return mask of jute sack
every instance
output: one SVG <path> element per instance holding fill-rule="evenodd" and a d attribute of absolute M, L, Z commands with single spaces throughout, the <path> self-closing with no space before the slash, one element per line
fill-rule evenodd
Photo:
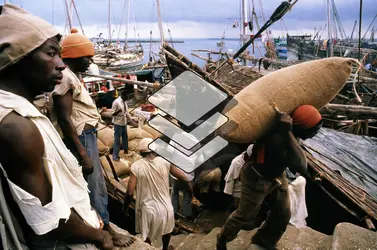
<path fill-rule="evenodd" d="M 98 150 L 100 155 L 104 155 L 109 153 L 110 149 L 106 146 L 103 144 L 101 140 L 97 139 L 97 144 Z"/>
<path fill-rule="evenodd" d="M 115 171 L 116 172 L 118 176 L 124 176 L 129 175 L 130 171 L 130 167 L 129 164 L 126 164 L 124 163 L 128 161 L 118 161 L 120 162 L 114 161 L 110 156 L 110 159 L 114 165 Z M 112 170 L 108 161 L 105 156 L 101 156 L 100 158 L 102 165 L 107 173 L 112 173 Z"/>
<path fill-rule="evenodd" d="M 106 127 L 98 131 L 98 139 L 102 141 L 103 144 L 109 148 L 113 148 L 114 140 L 114 130 L 108 127 Z"/>
<path fill-rule="evenodd" d="M 138 154 L 139 153 L 133 151 L 129 151 L 129 153 L 128 154 L 124 154 L 123 151 L 119 153 L 120 157 L 121 158 L 129 162 L 129 166 L 131 166 L 133 163 L 142 158 L 142 156 Z"/>
<path fill-rule="evenodd" d="M 131 141 L 135 139 L 152 138 L 154 137 L 149 133 L 141 128 L 142 127 L 133 128 L 129 126 L 127 126 L 128 141 Z"/>
<path fill-rule="evenodd" d="M 152 137 L 154 139 L 159 138 L 161 135 L 162 134 L 147 124 L 146 124 L 141 127 L 144 131 L 145 131 L 149 133 Z"/>
<path fill-rule="evenodd" d="M 229 110 L 228 104 L 223 113 L 228 117 L 230 121 L 234 122 L 239 126 L 234 130 L 230 130 L 226 125 L 219 129 L 218 134 L 230 142 L 241 143 L 250 143 L 262 136 L 266 134 L 274 123 L 276 116 L 273 106 L 274 101 L 279 109 L 289 114 L 302 104 L 309 104 L 319 109 L 332 100 L 343 87 L 350 75 L 354 59 L 334 57 L 330 58 L 307 62 L 281 69 L 265 76 L 257 80 L 245 88 L 234 97 L 238 102 L 237 106 Z"/>
<path fill-rule="evenodd" d="M 142 139 L 134 139 L 128 142 L 128 148 L 130 151 L 139 152 L 139 148 L 140 142 Z"/>

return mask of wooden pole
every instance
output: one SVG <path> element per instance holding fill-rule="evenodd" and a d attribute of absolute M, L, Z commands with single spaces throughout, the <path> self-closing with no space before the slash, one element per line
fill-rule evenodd
<path fill-rule="evenodd" d="M 360 4 L 359 17 L 359 29 L 358 46 L 358 60 L 361 61 L 361 40 L 362 36 L 361 38 L 362 21 L 362 2 L 364 1 L 360 0 Z M 360 88 L 360 70 L 358 73 L 358 91 Z"/>
<path fill-rule="evenodd" d="M 109 48 L 110 48 L 112 40 L 111 24 L 111 0 L 109 0 L 108 3 L 108 27 L 109 37 L 108 35 L 109 39 L 109 45 L 108 43 Z"/>
<path fill-rule="evenodd" d="M 156 0 L 157 9 L 158 21 L 159 32 L 160 32 L 161 47 L 163 47 L 164 41 L 165 41 L 164 37 L 164 33 L 163 29 L 161 13 L 160 2 L 160 0 Z"/>
<path fill-rule="evenodd" d="M 363 0 L 360 0 L 360 4 L 359 17 L 359 31 L 358 48 L 358 59 L 360 62 L 361 58 L 361 41 L 362 37 L 361 37 L 362 21 L 362 6 Z"/>
<path fill-rule="evenodd" d="M 338 113 L 344 113 L 351 116 L 362 116 L 370 118 L 377 118 L 377 108 L 375 107 L 371 107 L 356 105 L 351 105 L 333 104 L 329 103 L 325 107 L 321 109 L 321 112 Z"/>
<path fill-rule="evenodd" d="M 108 80 L 110 80 L 122 82 L 129 84 L 133 84 L 145 87 L 157 88 L 160 86 L 159 83 L 154 83 L 135 81 L 127 79 L 114 77 L 99 75 L 92 74 L 86 73 L 80 73 L 85 76 L 86 76 L 102 78 Z"/>
<path fill-rule="evenodd" d="M 331 28 L 332 30 L 331 21 L 331 15 L 330 0 L 327 0 L 327 4 L 328 18 L 328 31 L 329 47 L 329 56 L 327 57 L 332 57 L 333 55 L 333 46 L 332 35 Z"/>

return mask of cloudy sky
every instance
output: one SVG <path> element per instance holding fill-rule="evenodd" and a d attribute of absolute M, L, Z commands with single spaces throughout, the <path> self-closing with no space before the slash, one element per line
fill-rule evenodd
<path fill-rule="evenodd" d="M 227 37 L 238 37 L 239 28 L 233 29 L 232 25 L 235 19 L 240 17 L 240 0 L 161 0 L 162 19 L 164 24 L 165 36 L 169 36 L 166 29 L 170 29 L 173 38 L 203 38 L 220 37 L 225 28 Z M 318 29 L 326 24 L 326 0 L 299 0 L 290 13 L 286 14 L 283 20 L 276 23 L 271 29 L 275 37 L 287 32 L 291 34 L 304 33 L 314 33 L 314 27 Z M 151 29 L 154 38 L 158 39 L 157 13 L 156 0 L 131 0 L 129 20 L 129 37 L 134 38 L 134 29 L 138 32 L 142 38 L 148 38 Z M 108 31 L 108 0 L 75 0 L 76 7 L 86 34 L 91 37 L 101 32 L 107 37 Z M 55 25 L 63 32 L 66 21 L 65 9 L 63 4 L 64 0 L 7 0 L 14 4 L 20 5 L 27 10 L 49 21 Z M 346 32 L 350 35 L 353 27 L 354 21 L 358 19 L 359 11 L 359 0 L 334 0 L 336 4 L 340 18 Z M 127 20 L 127 11 L 123 12 L 126 0 L 111 0 L 111 19 L 114 36 L 117 37 L 123 13 Z M 263 17 L 268 18 L 274 10 L 282 1 L 278 0 L 254 0 L 255 8 L 261 24 L 263 23 Z M 363 0 L 363 9 L 362 32 L 363 34 L 377 13 L 377 0 Z M 124 37 L 125 27 L 121 28 L 120 37 Z M 78 27 L 77 19 L 74 19 L 74 26 Z M 263 1 L 263 13 L 260 5 Z M 327 30 L 322 36 L 327 36 Z M 377 29 L 377 19 L 375 23 Z M 252 0 L 248 0 L 251 4 Z"/>

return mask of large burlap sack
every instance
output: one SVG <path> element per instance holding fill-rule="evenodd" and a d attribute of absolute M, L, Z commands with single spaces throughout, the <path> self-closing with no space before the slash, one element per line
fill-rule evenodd
<path fill-rule="evenodd" d="M 122 161 L 116 162 L 118 161 L 113 161 L 111 157 L 110 158 L 114 166 L 116 172 L 119 177 L 129 175 L 130 171 L 130 166 L 129 162 L 125 161 L 126 160 Z M 107 173 L 112 173 L 112 170 L 108 161 L 106 157 L 105 156 L 101 156 L 100 158 L 102 165 Z"/>
<path fill-rule="evenodd" d="M 127 126 L 128 141 L 131 141 L 135 139 L 152 138 L 154 137 L 149 133 L 141 128 L 142 127 L 133 128 L 129 126 Z"/>
<path fill-rule="evenodd" d="M 269 130 L 275 121 L 276 115 L 272 105 L 274 101 L 279 109 L 289 114 L 302 104 L 309 104 L 319 109 L 332 100 L 343 87 L 350 75 L 354 59 L 333 57 L 330 58 L 307 62 L 284 68 L 269 74 L 257 80 L 245 88 L 234 97 L 238 102 L 237 106 L 229 110 L 230 103 L 226 108 L 223 113 L 231 120 L 239 126 L 234 130 L 230 132 L 226 126 L 222 127 L 217 133 L 230 142 L 241 143 L 250 143 L 262 136 Z"/>
<path fill-rule="evenodd" d="M 141 139 L 134 139 L 128 142 L 128 147 L 129 151 L 140 152 L 139 147 Z"/>
<path fill-rule="evenodd" d="M 131 166 L 133 163 L 142 158 L 142 156 L 136 152 L 134 151 L 129 151 L 129 153 L 128 154 L 124 154 L 124 153 L 122 150 L 119 155 L 121 156 L 119 157 L 129 162 L 129 166 Z"/>
<path fill-rule="evenodd" d="M 101 140 L 97 139 L 97 144 L 98 150 L 100 155 L 104 155 L 109 153 L 110 149 L 106 146 L 103 144 Z"/>
<path fill-rule="evenodd" d="M 145 126 L 144 124 L 141 128 L 145 131 L 149 133 L 152 137 L 154 139 L 159 138 L 161 135 L 162 134 L 147 124 Z"/>
<path fill-rule="evenodd" d="M 98 131 L 98 138 L 103 144 L 109 148 L 113 148 L 114 140 L 114 130 L 108 127 L 106 127 L 99 130 Z"/>

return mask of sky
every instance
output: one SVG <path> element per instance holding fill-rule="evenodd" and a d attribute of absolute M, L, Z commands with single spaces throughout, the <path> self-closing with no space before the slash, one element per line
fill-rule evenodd
<path fill-rule="evenodd" d="M 160 0 L 161 10 L 161 16 L 164 28 L 165 39 L 169 39 L 170 35 L 173 39 L 184 38 L 220 38 L 225 29 L 226 38 L 239 38 L 240 29 L 231 27 L 235 20 L 240 18 L 240 0 Z M 135 32 L 140 37 L 149 39 L 151 30 L 154 39 L 159 39 L 157 20 L 157 11 L 156 0 L 130 0 L 130 15 L 127 15 L 128 8 L 124 8 L 125 0 L 111 0 L 111 10 L 112 36 L 123 38 L 126 31 L 125 25 L 120 26 L 123 17 L 123 25 L 129 17 L 129 38 L 135 38 Z M 276 22 L 271 28 L 273 36 L 277 37 L 286 33 L 293 34 L 314 34 L 315 29 L 323 28 L 327 19 L 326 0 L 299 0 L 290 12 L 286 14 L 282 21 Z M 108 37 L 108 0 L 74 0 L 75 5 L 86 36 L 93 37 L 102 32 L 104 37 Z M 66 25 L 66 11 L 64 5 L 64 0 L 6 0 L 12 3 L 21 6 L 30 12 L 41 17 L 54 24 L 63 33 Z M 359 19 L 359 0 L 334 0 L 344 28 L 348 36 L 350 35 L 355 21 Z M 253 1 L 260 25 L 264 23 L 283 0 L 247 0 L 251 7 Z M 377 13 L 377 0 L 363 0 L 362 36 Z M 320 32 L 323 38 L 327 38 L 327 29 Z M 73 26 L 79 27 L 79 23 L 74 16 Z M 377 29 L 377 19 L 374 23 Z M 171 31 L 169 35 L 168 29 Z M 356 30 L 358 31 L 358 24 Z"/>

